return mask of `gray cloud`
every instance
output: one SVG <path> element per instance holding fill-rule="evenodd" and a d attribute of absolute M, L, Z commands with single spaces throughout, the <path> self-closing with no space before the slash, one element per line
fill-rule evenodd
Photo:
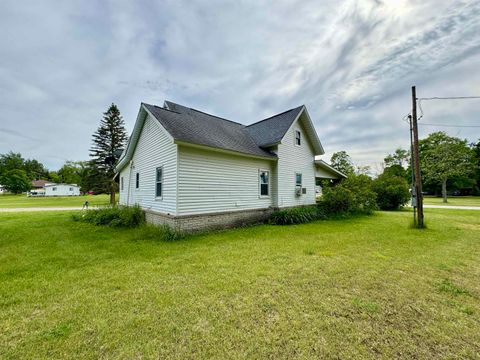
<path fill-rule="evenodd" d="M 426 1 L 419 3 L 408 0 L 391 1 L 357 0 L 331 1 L 278 1 L 273 5 L 255 1 L 230 2 L 162 1 L 53 2 L 20 2 L 8 0 L 0 5 L 0 85 L 0 153 L 14 150 L 44 162 L 51 168 L 58 168 L 65 159 L 84 159 L 88 157 L 91 135 L 111 101 L 118 104 L 131 131 L 141 101 L 160 104 L 166 98 L 245 123 L 249 123 L 303 103 L 308 107 L 328 156 L 333 152 L 346 149 L 359 164 L 378 164 L 389 151 L 408 144 L 408 129 L 401 119 L 410 109 L 410 85 L 417 84 L 419 96 L 450 96 L 480 93 L 478 65 L 480 58 L 480 3 L 476 1 Z M 478 122 L 479 102 L 425 103 L 425 121 L 470 124 Z M 442 129 L 474 141 L 480 137 L 480 132 L 473 129 Z M 422 136 L 437 129 L 425 126 L 420 128 Z"/>

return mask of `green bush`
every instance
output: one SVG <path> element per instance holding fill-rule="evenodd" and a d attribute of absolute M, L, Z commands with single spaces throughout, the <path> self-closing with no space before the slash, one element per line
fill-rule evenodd
<path fill-rule="evenodd" d="M 139 206 L 128 207 L 124 206 L 116 206 L 114 207 L 107 207 L 87 210 L 80 215 L 78 214 L 74 215 L 73 219 L 77 221 L 81 221 L 98 225 L 117 227 L 126 227 L 130 228 L 139 226 L 145 222 L 144 214 Z"/>
<path fill-rule="evenodd" d="M 371 178 L 365 175 L 352 175 L 348 178 L 333 186 L 325 186 L 323 189 L 323 195 L 316 207 L 312 206 L 308 206 L 275 211 L 270 218 L 270 223 L 280 225 L 298 224 L 305 223 L 316 220 L 347 216 L 355 214 L 370 214 L 377 209 L 376 195 L 372 188 L 373 183 Z"/>
<path fill-rule="evenodd" d="M 298 224 L 310 222 L 319 219 L 321 216 L 316 206 L 306 206 L 304 207 L 298 207 L 275 211 L 271 216 L 269 222 L 272 224 L 281 225 L 285 225 Z"/>
<path fill-rule="evenodd" d="M 373 189 L 377 196 L 377 203 L 380 209 L 385 210 L 394 210 L 398 209 L 404 205 L 409 201 L 410 197 L 409 187 L 407 181 L 403 178 L 386 174 L 382 174 L 373 182 Z"/>
<path fill-rule="evenodd" d="M 352 212 L 354 197 L 351 191 L 341 185 L 338 185 L 335 187 L 323 189 L 323 194 L 318 206 L 325 214 L 330 215 L 346 214 Z"/>
<path fill-rule="evenodd" d="M 351 175 L 350 177 L 342 181 L 338 184 L 334 186 L 324 188 L 322 197 L 318 204 L 319 209 L 328 217 L 333 216 L 355 214 L 369 214 L 377 209 L 376 194 L 372 189 L 373 181 L 367 175 Z"/>

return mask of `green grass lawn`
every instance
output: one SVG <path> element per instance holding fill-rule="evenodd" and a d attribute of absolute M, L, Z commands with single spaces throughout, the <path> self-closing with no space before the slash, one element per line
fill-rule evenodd
<path fill-rule="evenodd" d="M 81 207 L 85 201 L 88 201 L 91 206 L 109 205 L 109 195 L 105 194 L 97 195 L 73 196 L 61 197 L 28 197 L 23 194 L 21 195 L 0 195 L 0 208 L 7 208 L 52 207 L 74 207 L 76 206 Z"/>
<path fill-rule="evenodd" d="M 266 225 L 188 237 L 180 242 L 167 243 L 155 240 L 151 231 L 104 228 L 72 221 L 68 212 L 25 213 L 0 213 L 0 359 L 46 358 L 50 359 L 79 358 L 91 359 L 106 358 L 246 359 L 339 358 L 478 358 L 480 353 L 480 219 L 477 212 L 429 209 L 426 213 L 428 230 L 409 229 L 411 212 L 380 212 L 373 216 L 340 221 L 321 221 L 309 224 L 285 227 Z"/>
<path fill-rule="evenodd" d="M 443 199 L 441 197 L 429 196 L 424 196 L 424 204 L 434 205 L 467 206 L 480 206 L 480 196 L 447 196 L 448 203 L 443 203 Z"/>

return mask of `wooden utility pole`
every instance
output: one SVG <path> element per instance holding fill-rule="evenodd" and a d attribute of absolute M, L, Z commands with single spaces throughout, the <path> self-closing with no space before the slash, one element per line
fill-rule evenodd
<path fill-rule="evenodd" d="M 413 219 L 415 226 L 417 223 L 417 211 L 416 213 L 417 207 L 416 189 L 414 171 L 413 149 L 413 139 L 412 114 L 408 115 L 410 132 L 410 153 L 411 175 L 411 179 L 412 199 L 413 215 Z"/>
<path fill-rule="evenodd" d="M 416 103 L 417 100 L 416 95 L 416 90 L 415 86 L 412 86 L 412 119 L 413 141 L 413 150 L 414 170 L 416 202 L 417 208 L 417 225 L 420 229 L 424 227 L 423 203 L 422 184 L 420 166 L 419 148 L 418 133 L 417 114 Z"/>

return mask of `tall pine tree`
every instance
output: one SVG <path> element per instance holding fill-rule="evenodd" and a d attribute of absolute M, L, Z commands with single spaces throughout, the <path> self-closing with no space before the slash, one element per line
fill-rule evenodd
<path fill-rule="evenodd" d="M 114 202 L 114 197 L 115 193 L 118 189 L 113 179 L 115 165 L 121 153 L 121 150 L 125 148 L 128 138 L 123 119 L 117 106 L 113 103 L 104 114 L 99 127 L 93 135 L 92 144 L 90 151 L 91 162 L 90 179 L 89 183 L 93 190 L 97 192 L 110 192 L 112 202 Z"/>

